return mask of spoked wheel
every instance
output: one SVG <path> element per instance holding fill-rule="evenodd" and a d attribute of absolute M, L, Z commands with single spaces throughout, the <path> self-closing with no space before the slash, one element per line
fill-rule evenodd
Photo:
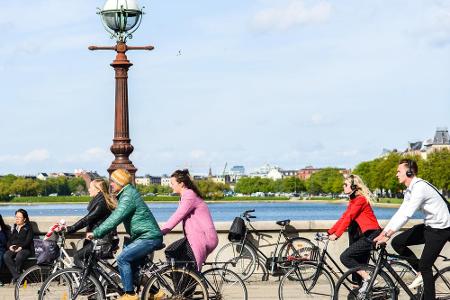
<path fill-rule="evenodd" d="M 15 286 L 15 300 L 34 300 L 38 298 L 39 292 L 42 285 L 52 272 L 52 266 L 45 266 L 35 265 L 25 270 L 23 274 L 19 278 Z"/>
<path fill-rule="evenodd" d="M 408 264 L 400 261 L 395 261 L 390 263 L 391 266 L 400 277 L 407 285 L 411 284 L 416 277 L 417 276 L 417 272 Z M 408 299 L 410 298 L 400 285 L 398 281 L 392 276 L 391 277 L 392 281 L 393 281 L 396 288 L 397 296 L 398 300 L 403 298 Z M 415 291 L 416 293 L 420 294 L 422 291 L 422 287 L 418 287 Z"/>
<path fill-rule="evenodd" d="M 160 271 L 149 279 L 145 285 L 141 297 L 142 300 L 153 299 L 209 299 L 206 285 L 203 279 L 196 272 L 181 268 L 176 268 L 169 266 Z"/>
<path fill-rule="evenodd" d="M 223 246 L 218 252 L 215 259 L 216 263 L 223 263 L 228 262 L 225 267 L 238 275 L 244 281 L 248 279 L 254 272 L 257 265 L 257 258 L 254 250 L 246 244 L 239 242 L 232 242 Z"/>
<path fill-rule="evenodd" d="M 295 237 L 286 241 L 282 246 L 278 255 L 278 262 L 280 266 L 284 273 L 288 272 L 294 263 L 298 263 L 304 261 L 317 261 L 318 257 L 319 248 L 310 240 L 306 238 L 299 237 Z M 297 277 L 294 275 L 289 279 L 293 280 Z"/>
<path fill-rule="evenodd" d="M 396 287 L 389 276 L 384 271 L 380 270 L 376 277 L 372 288 L 368 288 L 363 282 L 360 276 L 357 272 L 360 271 L 365 271 L 372 277 L 375 267 L 368 265 L 350 269 L 341 276 L 336 285 L 335 294 L 334 299 L 375 300 L 385 300 L 390 299 L 394 300 L 397 299 Z"/>
<path fill-rule="evenodd" d="M 98 280 L 94 276 L 89 276 L 82 281 L 82 270 L 73 268 L 61 270 L 51 275 L 44 283 L 39 293 L 39 300 L 69 300 L 73 299 L 90 300 L 100 300 L 104 299 L 104 291 L 102 286 Z"/>
<path fill-rule="evenodd" d="M 436 299 L 442 300 L 445 299 L 450 299 L 450 267 L 446 267 L 438 272 L 434 277 L 436 290 Z"/>
<path fill-rule="evenodd" d="M 299 263 L 292 265 L 291 269 L 284 275 L 280 282 L 278 292 L 280 300 L 301 299 L 333 299 L 334 291 L 334 282 L 331 276 L 327 270 L 320 268 L 313 262 L 306 262 L 302 263 Z"/>
<path fill-rule="evenodd" d="M 247 289 L 245 284 L 241 278 L 235 273 L 225 267 L 226 268 L 213 268 L 206 271 L 202 273 L 202 274 L 206 280 L 209 295 L 209 299 L 217 300 L 224 299 L 247 300 L 248 298 Z"/>

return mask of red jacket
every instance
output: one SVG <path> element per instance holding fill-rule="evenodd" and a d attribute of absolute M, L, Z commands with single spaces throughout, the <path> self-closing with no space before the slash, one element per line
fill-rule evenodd
<path fill-rule="evenodd" d="M 350 224 L 352 220 L 355 220 L 358 224 L 362 232 L 363 233 L 369 230 L 377 230 L 381 228 L 378 223 L 377 219 L 370 205 L 364 196 L 360 195 L 355 198 L 350 200 L 347 209 L 340 218 L 331 229 L 328 230 L 328 234 L 334 234 L 339 237 L 343 234 Z"/>

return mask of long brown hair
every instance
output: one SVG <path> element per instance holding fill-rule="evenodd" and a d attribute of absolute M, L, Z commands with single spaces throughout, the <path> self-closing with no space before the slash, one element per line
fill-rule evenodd
<path fill-rule="evenodd" d="M 117 201 L 111 196 L 109 192 L 107 183 L 102 179 L 94 179 L 92 182 L 97 190 L 102 193 L 106 203 L 109 210 L 114 210 L 117 206 Z"/>
<path fill-rule="evenodd" d="M 174 177 L 178 183 L 182 183 L 184 184 L 186 188 L 193 190 L 198 197 L 203 198 L 203 197 L 197 186 L 195 185 L 190 176 L 188 169 L 184 169 L 182 170 L 178 170 L 174 171 L 171 175 L 171 177 Z"/>

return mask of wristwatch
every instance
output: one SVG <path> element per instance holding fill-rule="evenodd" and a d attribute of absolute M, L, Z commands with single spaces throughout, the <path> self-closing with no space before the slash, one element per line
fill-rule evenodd
<path fill-rule="evenodd" d="M 388 238 L 389 240 L 391 238 L 390 234 L 389 236 L 387 232 L 384 232 L 384 236 Z"/>

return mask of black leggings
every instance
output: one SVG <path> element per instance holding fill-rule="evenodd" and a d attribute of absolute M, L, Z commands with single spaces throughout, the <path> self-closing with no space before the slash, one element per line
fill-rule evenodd
<path fill-rule="evenodd" d="M 369 260 L 370 256 L 370 252 L 373 247 L 373 239 L 378 236 L 381 230 L 369 230 L 364 233 L 359 239 L 354 242 L 341 254 L 340 259 L 343 265 L 350 269 L 359 266 L 367 264 Z"/>
<path fill-rule="evenodd" d="M 398 235 L 393 238 L 391 244 L 394 249 L 399 255 L 409 257 L 408 261 L 415 270 L 421 272 L 424 284 L 424 300 L 435 299 L 435 287 L 433 279 L 433 274 L 432 267 L 437 258 L 447 241 L 450 241 L 450 227 L 445 229 L 436 229 L 420 224 L 414 226 Z M 407 247 L 411 245 L 418 245 L 420 244 L 425 244 L 420 260 L 418 262 L 416 255 Z"/>

